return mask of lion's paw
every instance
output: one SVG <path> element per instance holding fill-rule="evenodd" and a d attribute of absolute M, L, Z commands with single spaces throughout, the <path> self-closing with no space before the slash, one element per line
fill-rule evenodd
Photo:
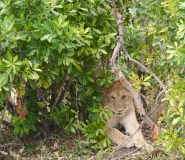
<path fill-rule="evenodd" d="M 134 141 L 134 140 L 129 138 L 128 140 L 127 137 L 128 139 L 127 135 L 125 140 L 124 138 L 124 141 L 120 142 L 121 143 L 117 144 L 123 146 L 127 148 L 134 147 L 135 146 Z"/>
<path fill-rule="evenodd" d="M 141 148 L 145 146 L 146 145 L 145 141 L 142 140 L 138 138 L 134 138 L 134 142 L 136 147 L 139 148 Z"/>
<path fill-rule="evenodd" d="M 147 151 L 150 152 L 154 151 L 154 147 L 152 145 L 148 144 L 145 145 Z"/>
<path fill-rule="evenodd" d="M 135 146 L 134 141 L 133 139 L 129 139 L 131 140 L 126 142 L 127 143 L 125 147 L 127 148 L 134 147 Z"/>

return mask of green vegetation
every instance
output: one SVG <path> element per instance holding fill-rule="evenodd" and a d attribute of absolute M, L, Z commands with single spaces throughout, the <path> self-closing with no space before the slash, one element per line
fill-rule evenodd
<path fill-rule="evenodd" d="M 106 149 L 111 150 L 111 140 L 104 135 L 105 128 L 105 123 L 111 114 L 101 103 L 102 99 L 101 91 L 101 87 L 109 87 L 112 82 L 117 79 L 111 72 L 109 59 L 116 45 L 116 37 L 118 33 L 118 27 L 113 12 L 114 5 L 113 1 L 103 0 L 1 0 L 0 6 L 0 111 L 7 110 L 11 117 L 9 121 L 14 128 L 12 133 L 18 137 L 35 136 L 36 133 L 40 133 L 38 137 L 42 137 L 46 138 L 60 131 L 68 135 L 83 135 L 85 139 L 89 141 L 88 147 L 92 149 L 88 151 L 84 150 L 73 153 L 80 156 L 84 154 L 90 154 L 99 150 Z M 163 146 L 167 152 L 181 155 L 185 154 L 185 58 L 185 2 L 182 0 L 147 0 L 133 1 L 123 0 L 114 2 L 119 11 L 124 17 L 124 45 L 132 58 L 138 61 L 144 59 L 144 65 L 159 77 L 168 90 L 156 101 L 163 109 L 162 116 L 155 119 L 158 124 L 162 128 L 163 132 L 155 144 Z M 124 54 L 120 53 L 118 60 L 119 67 L 126 77 L 134 81 L 133 86 L 137 90 L 144 87 L 145 95 L 153 98 L 154 102 L 159 93 L 162 89 L 158 83 L 150 74 L 146 73 L 141 76 L 137 75 L 139 68 L 137 64 L 128 65 L 128 58 Z M 33 144 L 27 144 L 25 152 L 31 154 L 36 151 L 32 148 Z M 0 144 L 8 143 L 3 140 L 3 136 L 0 134 Z M 68 150 L 67 146 L 60 146 L 58 150 Z M 149 103 L 146 112 L 155 104 Z M 12 94 L 18 94 L 16 100 L 12 97 Z M 155 92 L 150 93 L 151 88 Z"/>

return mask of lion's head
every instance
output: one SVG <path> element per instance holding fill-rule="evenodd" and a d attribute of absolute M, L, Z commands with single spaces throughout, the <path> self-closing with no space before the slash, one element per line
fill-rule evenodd
<path fill-rule="evenodd" d="M 104 89 L 102 89 L 103 95 L 103 104 L 104 106 L 108 106 L 108 109 L 115 115 L 113 116 L 122 117 L 126 114 L 131 110 L 133 109 L 132 100 L 132 96 L 129 90 L 124 86 L 119 82 L 121 81 L 117 81 L 113 83 L 110 88 Z"/>

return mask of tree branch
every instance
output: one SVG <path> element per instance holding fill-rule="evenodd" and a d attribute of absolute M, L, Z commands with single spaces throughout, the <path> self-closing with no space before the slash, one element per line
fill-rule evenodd
<path fill-rule="evenodd" d="M 122 46 L 122 48 L 126 55 L 129 59 L 131 61 L 135 63 L 145 70 L 146 72 L 151 74 L 158 82 L 163 89 L 165 93 L 166 92 L 166 88 L 162 81 L 159 79 L 160 78 L 156 76 L 155 73 L 154 73 L 147 68 L 142 64 L 136 60 L 132 59 L 128 53 L 124 46 Z"/>
<path fill-rule="evenodd" d="M 5 113 L 7 109 L 7 105 L 5 106 L 4 106 L 0 104 L 0 106 L 4 107 L 4 109 L 1 113 L 0 126 L 3 124 L 7 126 L 12 129 L 15 128 L 11 125 L 12 124 L 4 120 Z"/>
<path fill-rule="evenodd" d="M 111 55 L 110 55 L 105 59 L 103 60 L 96 70 L 93 76 L 93 79 L 95 79 L 99 72 L 104 63 L 109 59 Z"/>
<path fill-rule="evenodd" d="M 147 116 L 143 107 L 143 104 L 140 96 L 136 93 L 131 85 L 124 77 L 123 73 L 121 71 L 120 72 L 116 63 L 116 59 L 121 47 L 121 45 L 122 47 L 124 42 L 123 37 L 123 16 L 119 14 L 117 9 L 114 9 L 114 12 L 119 29 L 119 36 L 117 38 L 117 44 L 114 50 L 111 58 L 110 61 L 112 67 L 112 71 L 118 78 L 122 84 L 123 85 L 124 85 L 131 91 L 132 95 L 134 98 L 136 107 L 138 110 L 141 116 L 146 116 L 145 119 L 146 123 L 152 128 L 155 123 Z"/>
<path fill-rule="evenodd" d="M 10 129 L 14 129 L 14 125 L 13 127 L 12 124 L 9 122 L 5 120 L 2 120 L 2 124 L 4 124 L 4 125 L 9 127 Z"/>
<path fill-rule="evenodd" d="M 123 158 L 131 155 L 141 149 L 142 147 L 138 148 L 137 148 L 132 151 L 129 152 L 121 156 L 117 157 L 111 160 L 118 160 L 123 159 Z"/>
<path fill-rule="evenodd" d="M 4 106 L 0 104 L 0 106 L 4 107 L 4 109 L 2 113 L 1 113 L 0 126 L 1 126 L 4 118 L 5 112 L 7 108 L 7 104 L 6 106 Z"/>
<path fill-rule="evenodd" d="M 63 98 L 67 88 L 69 86 L 69 82 L 70 76 L 66 74 L 66 75 L 61 86 L 59 90 L 56 98 L 54 104 L 53 102 L 52 108 L 56 106 L 60 103 Z"/>

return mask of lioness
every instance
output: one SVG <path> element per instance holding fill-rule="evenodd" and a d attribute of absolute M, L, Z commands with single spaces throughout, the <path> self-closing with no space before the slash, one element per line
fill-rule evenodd
<path fill-rule="evenodd" d="M 135 146 L 139 148 L 143 146 L 145 146 L 147 150 L 152 150 L 153 148 L 152 146 L 146 143 L 143 137 L 141 130 L 142 129 L 138 130 L 139 126 L 139 124 L 136 119 L 135 109 L 133 103 L 132 99 L 133 100 L 132 96 L 130 92 L 127 88 L 122 85 L 120 81 L 117 81 L 113 83 L 111 87 L 106 89 L 102 89 L 103 95 L 103 104 L 104 106 L 108 106 L 108 110 L 110 110 L 113 114 L 108 121 L 106 125 L 108 129 L 105 132 L 108 137 L 112 139 L 112 141 L 118 145 L 122 144 L 123 142 L 123 141 L 129 136 L 125 135 L 115 128 L 119 123 L 124 126 L 126 133 L 131 134 L 136 133 L 132 139 L 128 142 L 124 142 L 126 147 L 131 147 Z"/>

